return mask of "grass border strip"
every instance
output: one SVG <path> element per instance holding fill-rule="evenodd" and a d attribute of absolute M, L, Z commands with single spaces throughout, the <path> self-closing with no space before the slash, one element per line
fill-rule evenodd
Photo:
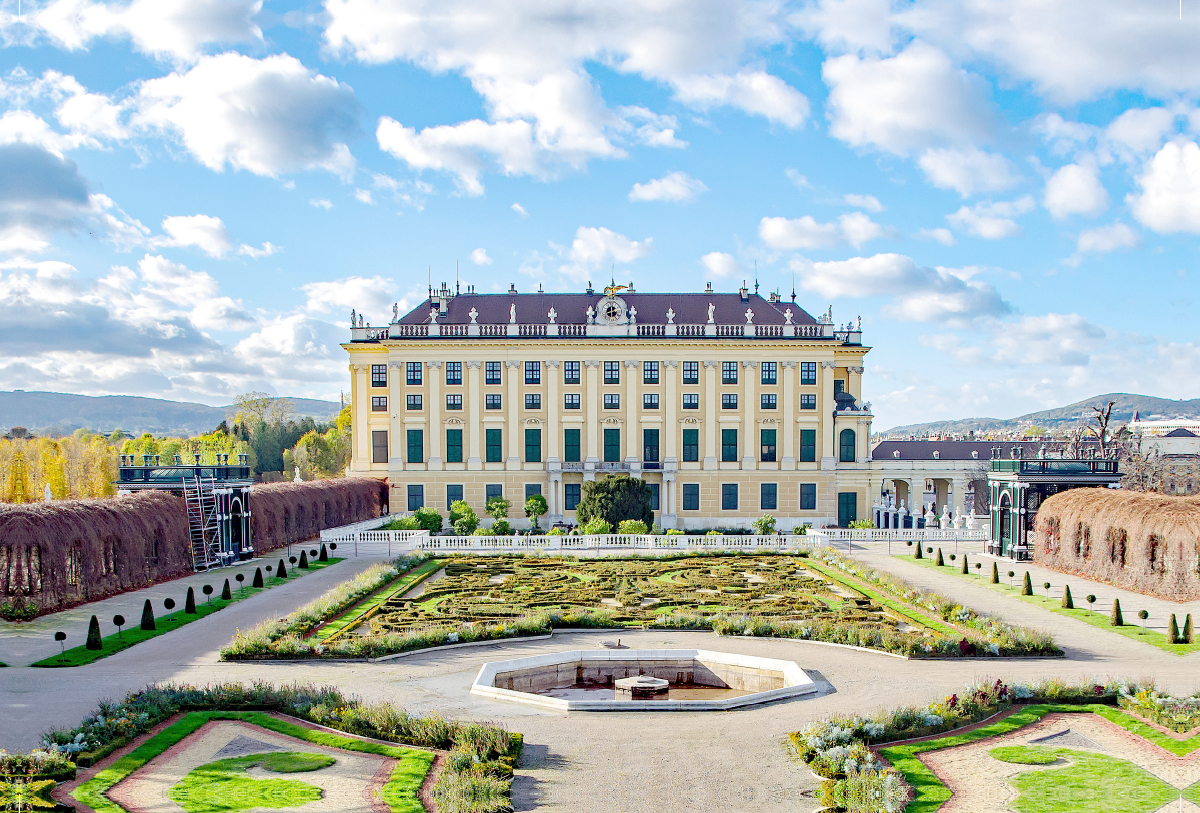
<path fill-rule="evenodd" d="M 964 632 L 953 626 L 918 611 L 911 605 L 889 596 L 882 594 L 863 583 L 855 577 L 848 577 L 835 571 L 827 565 L 815 563 L 811 558 L 804 562 L 803 566 L 812 568 L 842 585 L 857 591 L 886 607 L 900 613 L 911 620 L 936 632 L 953 637 L 965 636 Z"/>
<path fill-rule="evenodd" d="M 356 628 L 373 616 L 383 604 L 399 592 L 411 589 L 424 581 L 437 572 L 445 564 L 443 559 L 429 559 L 413 568 L 396 576 L 392 581 L 381 586 L 354 606 L 345 609 L 325 622 L 310 635 L 325 644 Z"/>
<path fill-rule="evenodd" d="M 196 711 L 186 713 L 175 723 L 162 730 L 73 790 L 70 796 L 98 813 L 126 813 L 125 809 L 110 800 L 106 792 L 150 761 L 213 720 L 239 720 L 318 745 L 350 751 L 380 755 L 396 759 L 399 763 L 384 788 L 393 813 L 425 813 L 419 799 L 420 781 L 407 793 L 398 788 L 387 789 L 396 779 L 406 761 L 425 762 L 425 769 L 421 774 L 421 781 L 434 761 L 433 752 L 407 747 L 360 740 L 322 730 L 315 730 L 257 711 Z M 406 781 L 413 775 L 409 771 L 398 778 Z"/>

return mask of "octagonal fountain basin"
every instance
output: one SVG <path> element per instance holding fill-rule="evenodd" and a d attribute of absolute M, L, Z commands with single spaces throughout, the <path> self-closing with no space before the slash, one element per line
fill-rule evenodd
<path fill-rule="evenodd" d="M 815 682 L 794 662 L 744 655 L 691 649 L 683 650 L 575 650 L 483 664 L 471 688 L 471 694 L 494 700 L 513 702 L 556 711 L 693 711 L 733 709 L 816 692 Z"/>

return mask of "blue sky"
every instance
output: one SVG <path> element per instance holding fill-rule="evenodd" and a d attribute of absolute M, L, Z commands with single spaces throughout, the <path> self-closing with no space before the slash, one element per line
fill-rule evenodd
<path fill-rule="evenodd" d="M 643 290 L 733 290 L 754 278 L 843 323 L 861 315 L 871 352 L 864 387 L 882 429 L 901 423 L 983 415 L 1005 417 L 1115 390 L 1177 398 L 1200 397 L 1195 311 L 1200 219 L 1200 9 L 1169 2 L 1002 0 L 820 0 L 809 2 L 534 0 L 336 0 L 307 4 L 230 0 L 25 0 L 0 2 L 0 387 L 151 396 L 220 404 L 247 390 L 336 399 L 348 380 L 341 342 L 351 306 L 382 324 L 396 301 L 409 308 L 423 299 L 427 278 L 476 284 L 477 290 L 576 290 L 611 273 Z"/>

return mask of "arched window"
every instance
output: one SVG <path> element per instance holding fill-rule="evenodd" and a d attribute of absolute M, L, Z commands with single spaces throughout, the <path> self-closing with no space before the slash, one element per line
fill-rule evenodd
<path fill-rule="evenodd" d="M 839 435 L 840 454 L 839 458 L 840 462 L 855 462 L 856 458 L 856 440 L 855 431 L 850 429 L 843 429 Z"/>

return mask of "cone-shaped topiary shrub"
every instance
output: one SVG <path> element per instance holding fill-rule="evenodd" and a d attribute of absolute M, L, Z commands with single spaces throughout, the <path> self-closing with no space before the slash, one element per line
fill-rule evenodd
<path fill-rule="evenodd" d="M 923 551 L 922 553 L 923 546 L 919 542 L 916 546 L 916 549 L 914 557 L 916 559 L 923 559 Z"/>
<path fill-rule="evenodd" d="M 282 579 L 287 578 L 287 573 L 283 559 L 281 558 L 279 561 L 276 572 L 276 577 Z"/>
<path fill-rule="evenodd" d="M 1175 614 L 1172 613 L 1170 618 L 1168 632 L 1169 643 L 1179 643 L 1179 630 L 1177 620 Z"/>
<path fill-rule="evenodd" d="M 324 562 L 328 561 L 328 551 L 326 545 L 322 543 L 319 556 L 317 561 Z"/>
<path fill-rule="evenodd" d="M 1024 575 L 1021 595 L 1026 596 L 1033 596 L 1033 591 L 1032 584 L 1029 572 L 1027 570 Z"/>
<path fill-rule="evenodd" d="M 194 614 L 197 612 L 196 607 L 194 589 L 189 586 L 186 595 L 184 612 L 187 614 Z"/>
<path fill-rule="evenodd" d="M 155 621 L 151 602 L 148 598 L 144 604 L 140 625 L 141 630 L 152 631 L 156 630 Z"/>
<path fill-rule="evenodd" d="M 968 559 L 966 554 L 964 553 L 961 568 L 961 574 L 969 574 L 968 565 Z"/>
<path fill-rule="evenodd" d="M 302 551 L 300 555 L 299 562 L 299 568 L 304 569 L 309 569 L 309 563 L 306 551 Z"/>
<path fill-rule="evenodd" d="M 935 564 L 939 567 L 944 566 L 944 562 L 942 550 L 938 547 Z"/>
<path fill-rule="evenodd" d="M 261 567 L 257 567 L 252 583 L 252 587 L 257 588 L 264 588 L 264 582 Z"/>
<path fill-rule="evenodd" d="M 1061 606 L 1067 609 L 1074 609 L 1072 597 L 1069 585 L 1064 587 L 1064 589 Z"/>
<path fill-rule="evenodd" d="M 89 625 L 86 641 L 86 649 L 97 651 L 102 649 L 102 641 L 99 623 L 97 615 L 92 615 Z"/>
<path fill-rule="evenodd" d="M 1189 612 L 1185 618 L 1184 628 L 1182 634 L 1182 642 L 1189 644 L 1193 643 L 1193 624 L 1191 615 Z"/>
<path fill-rule="evenodd" d="M 998 565 L 995 561 L 993 563 L 991 581 L 992 584 L 999 584 L 999 574 Z"/>
<path fill-rule="evenodd" d="M 220 598 L 227 601 L 232 599 L 230 582 L 227 578 L 224 583 L 224 584 Z"/>
<path fill-rule="evenodd" d="M 1110 613 L 1110 626 L 1123 626 L 1124 624 L 1119 599 L 1115 599 Z"/>

